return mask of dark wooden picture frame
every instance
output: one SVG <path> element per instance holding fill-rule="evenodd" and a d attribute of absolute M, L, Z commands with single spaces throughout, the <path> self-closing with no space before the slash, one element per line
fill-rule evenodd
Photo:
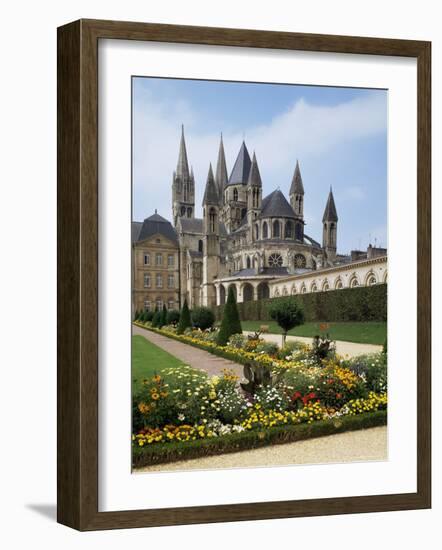
<path fill-rule="evenodd" d="M 91 530 L 232 521 L 430 508 L 431 504 L 431 375 L 430 371 L 431 343 L 431 236 L 430 232 L 431 174 L 431 42 L 322 35 L 92 20 L 80 20 L 58 28 L 58 376 L 58 522 L 80 530 Z M 412 57 L 417 59 L 418 81 L 417 205 L 418 223 L 417 269 L 418 273 L 417 334 L 418 374 L 417 379 L 417 493 L 221 505 L 108 512 L 98 512 L 98 178 L 98 43 L 99 39 L 116 39 L 341 53 Z"/>

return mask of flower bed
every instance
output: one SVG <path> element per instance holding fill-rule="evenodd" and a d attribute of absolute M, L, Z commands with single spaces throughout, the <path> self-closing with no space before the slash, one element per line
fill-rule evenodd
<path fill-rule="evenodd" d="M 247 381 L 239 383 L 238 377 L 231 371 L 224 371 L 222 376 L 209 377 L 206 372 L 186 366 L 166 370 L 142 382 L 141 389 L 133 398 L 133 450 L 134 466 L 180 459 L 186 457 L 225 452 L 272 443 L 278 443 L 350 429 L 358 429 L 386 423 L 387 395 L 386 356 L 379 354 L 344 360 L 336 355 L 333 346 L 319 356 L 311 346 L 293 344 L 282 350 L 257 338 L 251 339 L 238 334 L 230 339 L 227 346 L 218 346 L 215 342 L 215 332 L 191 331 L 179 336 L 172 327 L 154 329 L 138 324 L 156 332 L 244 364 Z M 304 425 L 318 425 L 314 430 L 305 430 Z"/>

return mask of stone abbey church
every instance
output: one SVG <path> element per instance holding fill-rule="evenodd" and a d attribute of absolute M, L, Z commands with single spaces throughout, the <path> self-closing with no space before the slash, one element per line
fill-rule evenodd
<path fill-rule="evenodd" d="M 203 218 L 195 218 L 195 178 L 187 154 L 184 132 L 182 127 L 177 166 L 172 178 L 172 223 L 156 213 L 141 222 L 132 222 L 133 257 L 133 310 L 152 309 L 166 304 L 169 309 L 179 308 L 186 298 L 190 307 L 201 305 L 213 306 L 225 303 L 227 290 L 231 285 L 239 302 L 280 295 L 276 283 L 311 276 L 313 272 L 333 272 L 351 264 L 356 270 L 361 261 L 366 272 L 373 274 L 372 278 L 357 284 L 373 284 L 386 281 L 386 250 L 369 246 L 366 252 L 354 251 L 349 256 L 337 254 L 338 216 L 332 189 L 324 201 L 322 244 L 305 233 L 304 208 L 305 193 L 299 162 L 295 164 L 288 200 L 278 188 L 263 198 L 262 183 L 258 161 L 255 154 L 251 158 L 244 140 L 229 176 L 226 163 L 222 135 L 220 140 L 216 170 L 209 165 L 202 206 Z M 375 260 L 384 264 L 385 276 L 364 265 Z M 300 287 L 302 292 L 320 290 L 315 287 L 310 289 Z M 351 285 L 342 281 L 338 288 Z M 331 289 L 329 285 L 322 290 Z"/>

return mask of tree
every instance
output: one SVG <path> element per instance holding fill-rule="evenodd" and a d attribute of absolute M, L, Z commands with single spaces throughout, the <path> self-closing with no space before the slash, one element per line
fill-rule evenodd
<path fill-rule="evenodd" d="M 162 328 L 167 322 L 167 309 L 165 304 L 163 304 L 163 306 L 160 316 L 158 328 Z"/>
<path fill-rule="evenodd" d="M 279 299 L 272 304 L 269 309 L 269 313 L 272 319 L 275 320 L 283 332 L 282 337 L 282 347 L 284 347 L 288 331 L 304 323 L 304 313 L 302 307 L 294 297 L 288 297 L 290 298 Z"/>
<path fill-rule="evenodd" d="M 177 310 L 169 310 L 167 314 L 167 324 L 170 325 L 177 325 L 177 324 L 179 321 L 180 316 L 180 312 Z"/>
<path fill-rule="evenodd" d="M 226 304 L 224 308 L 222 321 L 217 340 L 218 345 L 226 345 L 230 337 L 234 334 L 242 334 L 242 329 L 235 297 L 232 286 L 230 287 L 228 293 Z"/>
<path fill-rule="evenodd" d="M 180 334 L 184 333 L 185 329 L 191 327 L 191 321 L 190 312 L 187 304 L 187 300 L 185 299 L 180 315 L 180 318 L 179 323 L 177 329 L 177 333 Z"/>
<path fill-rule="evenodd" d="M 210 308 L 206 307 L 198 307 L 193 310 L 191 315 L 192 325 L 197 328 L 204 330 L 208 329 L 212 327 L 215 321 L 215 316 L 213 312 Z"/>
<path fill-rule="evenodd" d="M 143 313 L 143 320 L 148 322 L 152 322 L 153 321 L 154 313 L 152 310 L 148 310 Z"/>
<path fill-rule="evenodd" d="M 156 310 L 153 316 L 152 321 L 152 327 L 159 327 L 161 320 L 161 312 L 157 310 Z"/>

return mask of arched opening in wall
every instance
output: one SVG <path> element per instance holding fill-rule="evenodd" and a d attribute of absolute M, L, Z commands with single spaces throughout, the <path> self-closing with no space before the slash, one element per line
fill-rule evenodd
<path fill-rule="evenodd" d="M 243 300 L 244 302 L 253 300 L 253 286 L 249 283 L 245 283 L 243 286 Z"/>
<path fill-rule="evenodd" d="M 385 271 L 384 275 L 383 276 L 383 283 L 387 283 L 388 275 L 388 271 Z"/>
<path fill-rule="evenodd" d="M 294 257 L 294 268 L 297 269 L 305 269 L 306 267 L 306 259 L 304 255 L 302 254 L 296 254 Z"/>
<path fill-rule="evenodd" d="M 291 295 L 295 295 L 297 291 L 296 290 L 296 285 L 292 285 L 291 290 Z"/>
<path fill-rule="evenodd" d="M 353 275 L 351 279 L 349 284 L 350 288 L 354 288 L 359 286 L 359 283 L 357 278 L 356 275 Z"/>
<path fill-rule="evenodd" d="M 233 191 L 233 199 L 234 201 L 238 201 L 238 190 L 235 188 Z"/>
<path fill-rule="evenodd" d="M 295 236 L 296 240 L 301 241 L 303 240 L 303 225 L 300 223 L 296 223 L 295 230 Z"/>
<path fill-rule="evenodd" d="M 301 287 L 301 293 L 303 294 L 307 292 L 307 289 L 304 283 L 303 283 Z"/>
<path fill-rule="evenodd" d="M 268 261 L 269 268 L 270 267 L 281 267 L 283 264 L 283 259 L 280 253 L 273 253 L 269 256 Z"/>
<path fill-rule="evenodd" d="M 247 209 L 243 208 L 242 210 L 241 208 L 241 220 L 245 218 L 243 217 L 245 217 L 247 213 Z"/>
<path fill-rule="evenodd" d="M 318 290 L 317 285 L 315 281 L 313 281 L 311 285 L 310 290 L 312 292 L 317 292 Z"/>
<path fill-rule="evenodd" d="M 285 296 L 288 296 L 288 291 L 286 286 L 284 286 L 283 289 L 282 293 L 284 297 Z"/>
<path fill-rule="evenodd" d="M 186 212 L 186 209 L 183 205 L 180 210 L 181 216 L 184 217 Z"/>
<path fill-rule="evenodd" d="M 251 261 L 249 256 L 247 256 L 246 259 L 246 265 L 247 269 L 250 269 L 251 267 Z"/>
<path fill-rule="evenodd" d="M 366 286 L 372 286 L 377 284 L 377 280 L 375 275 L 373 273 L 369 273 L 366 280 Z"/>
<path fill-rule="evenodd" d="M 338 278 L 335 283 L 335 289 L 341 289 L 343 288 L 343 284 L 341 279 L 339 278 Z"/>
<path fill-rule="evenodd" d="M 322 286 L 322 291 L 325 291 L 323 292 L 330 290 L 330 287 L 328 282 L 327 280 L 325 281 L 324 282 Z"/>
<path fill-rule="evenodd" d="M 266 299 L 270 297 L 270 291 L 268 283 L 264 282 L 261 282 L 258 286 L 258 298 L 259 300 L 264 299 Z"/>
<path fill-rule="evenodd" d="M 224 285 L 222 285 L 221 283 L 219 292 L 220 298 L 220 305 L 224 305 L 226 301 L 226 291 Z"/>
<path fill-rule="evenodd" d="M 274 297 L 278 297 L 280 296 L 280 292 L 278 287 L 277 287 L 274 292 Z"/>
<path fill-rule="evenodd" d="M 187 217 L 190 218 L 192 217 L 192 209 L 193 208 L 189 207 L 187 209 Z"/>
<path fill-rule="evenodd" d="M 258 224 L 255 224 L 255 240 L 258 240 L 259 238 L 259 228 Z"/>
<path fill-rule="evenodd" d="M 209 211 L 209 228 L 211 233 L 215 233 L 216 225 L 216 212 L 215 208 L 211 207 Z"/>
<path fill-rule="evenodd" d="M 228 290 L 229 292 L 231 288 L 232 288 L 234 296 L 235 296 L 235 300 L 237 300 L 237 291 L 236 286 L 235 284 L 231 284 L 230 286 L 229 284 Z"/>
<path fill-rule="evenodd" d="M 286 221 L 285 226 L 285 230 L 284 237 L 287 238 L 293 238 L 293 225 L 291 221 Z"/>
<path fill-rule="evenodd" d="M 203 253 L 203 240 L 199 239 L 201 240 L 198 240 L 198 252 Z"/>
<path fill-rule="evenodd" d="M 264 222 L 262 228 L 262 235 L 263 239 L 267 239 L 268 237 L 268 227 L 267 222 Z"/>
<path fill-rule="evenodd" d="M 280 238 L 280 224 L 278 220 L 275 220 L 273 223 L 273 233 L 272 237 L 275 238 Z"/>
<path fill-rule="evenodd" d="M 256 257 L 256 255 L 253 259 L 253 263 L 252 266 L 254 270 L 255 268 L 255 271 L 258 267 L 258 261 Z"/>
<path fill-rule="evenodd" d="M 335 223 L 331 223 L 330 226 L 330 245 L 334 247 L 335 245 L 336 247 L 336 225 Z"/>

